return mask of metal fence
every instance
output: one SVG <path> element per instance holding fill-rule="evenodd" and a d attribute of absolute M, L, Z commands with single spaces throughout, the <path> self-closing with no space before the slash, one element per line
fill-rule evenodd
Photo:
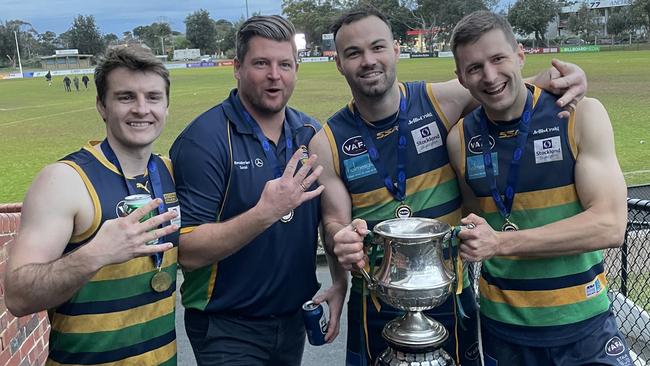
<path fill-rule="evenodd" d="M 628 224 L 624 243 L 620 248 L 606 250 L 605 257 L 610 293 L 614 309 L 620 328 L 625 335 L 632 352 L 632 358 L 636 365 L 650 365 L 650 223 L 650 200 L 633 198 L 628 198 Z"/>

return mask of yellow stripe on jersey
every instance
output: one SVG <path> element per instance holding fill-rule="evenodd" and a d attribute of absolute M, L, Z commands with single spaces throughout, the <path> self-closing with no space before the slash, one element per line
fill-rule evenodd
<path fill-rule="evenodd" d="M 334 136 L 332 131 L 328 124 L 324 124 L 323 129 L 328 139 L 332 156 L 333 167 L 335 172 L 339 177 L 341 176 L 340 171 L 339 159 L 338 152 L 338 147 Z"/>
<path fill-rule="evenodd" d="M 108 169 L 121 176 L 122 175 L 117 168 L 117 167 L 107 160 L 105 156 L 93 147 L 101 143 L 100 141 L 91 141 L 82 148 L 89 152 L 103 165 Z"/>
<path fill-rule="evenodd" d="M 73 235 L 70 240 L 71 243 L 79 243 L 89 238 L 99 228 L 101 219 L 101 203 L 92 183 L 81 167 L 73 161 L 63 160 L 61 162 L 68 165 L 77 171 L 86 187 L 92 201 L 94 207 L 93 220 L 89 228 L 82 233 L 77 235 Z"/>
<path fill-rule="evenodd" d="M 213 292 L 215 287 L 216 279 L 218 271 L 218 264 L 213 264 L 215 265 L 212 265 L 209 281 L 207 288 L 207 295 L 206 299 L 210 300 L 212 297 Z"/>
<path fill-rule="evenodd" d="M 123 263 L 110 265 L 103 267 L 90 281 L 94 281 L 117 280 L 143 274 L 147 272 L 152 271 L 156 268 L 151 258 L 147 256 L 133 259 Z M 168 267 L 176 263 L 177 261 L 178 248 L 175 247 L 164 252 L 162 268 Z"/>
<path fill-rule="evenodd" d="M 518 192 L 513 203 L 512 211 L 540 209 L 548 207 L 552 207 L 578 201 L 578 197 L 573 184 L 561 187 L 529 192 Z M 480 208 L 483 212 L 490 213 L 499 212 L 491 196 L 479 198 L 480 204 Z"/>
<path fill-rule="evenodd" d="M 540 97 L 542 92 L 542 89 L 536 86 L 534 86 L 533 95 L 533 108 L 535 108 Z"/>
<path fill-rule="evenodd" d="M 446 127 L 447 132 L 452 128 L 453 124 L 449 121 L 447 117 L 444 113 L 433 91 L 433 83 L 426 83 L 426 88 L 428 96 L 438 116 L 439 116 Z"/>
<path fill-rule="evenodd" d="M 142 324 L 174 312 L 176 294 L 173 295 L 160 300 L 154 303 L 144 305 L 136 308 L 110 313 L 79 315 L 69 316 L 61 314 L 56 314 L 51 324 L 52 329 L 62 333 L 88 333 L 103 332 L 123 329 L 130 326 Z"/>
<path fill-rule="evenodd" d="M 407 179 L 406 187 L 408 196 L 426 189 L 430 189 L 456 178 L 454 171 L 448 163 L 444 167 Z M 382 187 L 371 191 L 357 194 L 352 194 L 352 203 L 354 208 L 361 208 L 392 201 L 394 198 L 383 185 Z"/>
<path fill-rule="evenodd" d="M 131 357 L 126 359 L 113 362 L 98 364 L 95 366 L 120 366 L 143 365 L 158 365 L 166 362 L 176 355 L 177 349 L 176 341 L 174 340 L 166 345 L 146 353 Z M 49 359 L 48 358 L 45 365 L 48 366 L 84 366 L 82 365 L 62 364 Z"/>
<path fill-rule="evenodd" d="M 198 226 L 188 226 L 190 227 L 185 227 L 180 229 L 180 234 L 186 234 L 194 231 Z"/>
<path fill-rule="evenodd" d="M 462 160 L 461 158 L 460 174 L 459 178 L 465 181 L 466 163 L 466 149 L 464 131 L 463 125 L 464 123 L 464 119 L 461 119 L 458 123 L 459 129 L 458 127 L 460 143 L 460 148 L 459 150 L 461 154 Z"/>
<path fill-rule="evenodd" d="M 508 305 L 521 308 L 534 307 L 551 307 L 575 304 L 589 299 L 597 295 L 606 290 L 607 281 L 604 273 L 600 273 L 595 279 L 587 283 L 555 290 L 536 290 L 532 291 L 510 290 L 502 290 L 495 286 L 488 284 L 481 276 L 479 287 L 481 296 L 493 302 L 510 304 Z M 587 297 L 587 287 L 594 284 L 595 281 L 600 281 L 601 285 L 598 292 L 592 294 Z"/>

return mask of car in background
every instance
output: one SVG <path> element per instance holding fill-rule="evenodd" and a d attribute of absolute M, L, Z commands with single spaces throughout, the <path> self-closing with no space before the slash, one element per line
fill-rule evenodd
<path fill-rule="evenodd" d="M 583 39 L 572 37 L 573 38 L 569 38 L 565 39 L 564 44 L 568 45 L 577 46 L 583 45 L 586 43 Z"/>

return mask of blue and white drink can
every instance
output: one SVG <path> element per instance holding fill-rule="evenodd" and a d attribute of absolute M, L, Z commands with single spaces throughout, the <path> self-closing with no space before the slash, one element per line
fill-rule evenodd
<path fill-rule="evenodd" d="M 311 345 L 317 346 L 325 344 L 325 334 L 326 336 L 328 322 L 323 309 L 323 305 L 317 304 L 310 300 L 302 305 L 302 311 L 308 340 Z"/>

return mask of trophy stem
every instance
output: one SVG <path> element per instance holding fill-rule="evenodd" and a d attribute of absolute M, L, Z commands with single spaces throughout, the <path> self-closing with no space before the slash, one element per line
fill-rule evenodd
<path fill-rule="evenodd" d="M 428 317 L 420 311 L 408 311 L 401 317 L 390 321 L 383 329 L 382 334 L 389 344 L 396 348 L 411 351 L 434 349 L 441 345 L 448 338 L 448 331 L 437 321 Z"/>

